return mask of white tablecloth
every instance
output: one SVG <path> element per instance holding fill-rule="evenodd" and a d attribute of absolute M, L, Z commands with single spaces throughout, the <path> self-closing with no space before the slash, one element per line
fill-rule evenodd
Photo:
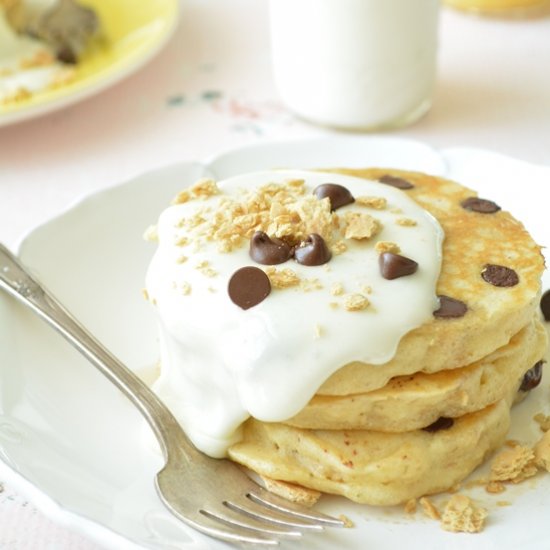
<path fill-rule="evenodd" d="M 30 228 L 61 211 L 82 193 L 104 188 L 143 171 L 177 161 L 203 158 L 219 150 L 261 140 L 317 134 L 328 132 L 296 120 L 281 106 L 271 78 L 266 0 L 188 0 L 183 3 L 181 23 L 172 42 L 151 64 L 129 79 L 94 98 L 53 115 L 0 129 L 0 240 L 11 247 Z M 469 146 L 495 150 L 533 163 L 550 164 L 550 17 L 519 21 L 479 18 L 444 9 L 441 22 L 438 83 L 433 108 L 427 116 L 414 125 L 387 135 L 420 139 L 436 147 Z M 0 486 L 0 550 L 98 550 L 97 545 L 49 521 L 5 483 Z"/>

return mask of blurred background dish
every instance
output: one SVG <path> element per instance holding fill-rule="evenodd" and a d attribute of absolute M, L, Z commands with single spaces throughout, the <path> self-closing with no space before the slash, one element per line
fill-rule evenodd
<path fill-rule="evenodd" d="M 173 33 L 178 20 L 179 4 L 178 0 L 149 0 L 137 2 L 130 0 L 91 0 L 85 3 L 97 13 L 101 22 L 101 39 L 94 40 L 84 52 L 74 68 L 74 74 L 67 81 L 39 93 L 29 95 L 0 105 L 0 126 L 6 125 L 44 114 L 65 107 L 92 95 L 114 84 L 137 70 L 152 58 L 164 45 Z"/>
<path fill-rule="evenodd" d="M 458 9 L 491 15 L 519 15 L 521 16 L 544 11 L 550 7 L 550 2 L 547 0 L 444 0 L 445 4 Z"/>

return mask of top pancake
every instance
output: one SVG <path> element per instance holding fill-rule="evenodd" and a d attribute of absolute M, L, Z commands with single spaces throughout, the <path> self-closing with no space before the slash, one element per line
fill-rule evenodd
<path fill-rule="evenodd" d="M 414 187 L 404 191 L 437 219 L 445 232 L 442 267 L 437 289 L 438 294 L 455 298 L 467 304 L 468 310 L 464 317 L 456 319 L 435 319 L 413 330 L 403 337 L 394 358 L 383 365 L 374 365 L 358 362 L 350 363 L 339 370 L 324 382 L 317 393 L 321 395 L 346 395 L 371 391 L 385 386 L 391 378 L 416 372 L 435 372 L 469 365 L 508 343 L 514 334 L 529 323 L 537 307 L 544 263 L 540 247 L 535 243 L 521 223 L 502 210 L 492 213 L 480 213 L 468 210 L 460 205 L 463 200 L 476 196 L 475 192 L 456 183 L 439 177 L 391 169 L 337 169 L 329 171 L 375 180 L 387 174 L 408 180 Z M 509 287 L 498 287 L 485 281 L 481 275 L 487 263 L 514 269 L 520 279 L 517 285 Z"/>

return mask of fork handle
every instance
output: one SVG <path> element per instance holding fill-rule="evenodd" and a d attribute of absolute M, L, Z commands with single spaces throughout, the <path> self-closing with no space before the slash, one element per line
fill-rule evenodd
<path fill-rule="evenodd" d="M 32 310 L 55 329 L 73 346 L 80 352 L 126 395 L 139 410 L 152 428 L 161 446 L 165 458 L 177 454 L 186 456 L 189 461 L 200 453 L 192 444 L 172 414 L 153 391 L 97 340 L 39 283 L 10 251 L 0 243 L 0 288 L 6 291 Z"/>

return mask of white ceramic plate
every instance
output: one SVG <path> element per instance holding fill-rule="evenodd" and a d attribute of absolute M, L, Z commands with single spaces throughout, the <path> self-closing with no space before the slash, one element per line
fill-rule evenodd
<path fill-rule="evenodd" d="M 464 149 L 437 151 L 421 143 L 397 139 L 341 137 L 263 144 L 222 154 L 205 163 L 185 163 L 148 173 L 121 185 L 83 199 L 60 216 L 32 231 L 20 245 L 20 256 L 78 317 L 135 371 L 149 368 L 158 358 L 154 313 L 140 296 L 145 270 L 155 246 L 143 241 L 141 236 L 176 192 L 206 172 L 220 178 L 250 170 L 288 166 L 299 167 L 384 165 L 418 170 L 454 177 L 515 212 L 542 244 L 550 242 L 543 197 L 550 180 L 550 168 L 538 167 L 483 151 Z M 0 475 L 31 499 L 47 516 L 85 534 L 109 549 L 153 548 L 193 550 L 227 548 L 224 544 L 203 537 L 177 522 L 164 509 L 154 491 L 153 478 L 162 461 L 146 437 L 147 429 L 138 414 L 120 393 L 48 327 L 5 296 L 0 294 L 0 458 Z M 336 515 L 344 513 L 355 522 L 355 529 L 329 531 L 326 535 L 309 535 L 301 545 L 288 543 L 287 548 L 348 549 L 408 548 L 537 549 L 550 549 L 547 520 L 550 503 L 550 474 L 493 497 L 480 489 L 467 491 L 491 511 L 487 529 L 479 535 L 448 534 L 418 512 L 414 519 L 406 518 L 400 508 L 384 510 L 351 504 L 340 498 L 324 497 L 319 508 Z M 534 413 L 548 408 L 548 387 L 545 381 L 525 402 L 516 408 L 511 436 L 531 443 L 539 432 L 531 418 Z M 495 501 L 511 501 L 510 507 L 498 507 Z"/>

